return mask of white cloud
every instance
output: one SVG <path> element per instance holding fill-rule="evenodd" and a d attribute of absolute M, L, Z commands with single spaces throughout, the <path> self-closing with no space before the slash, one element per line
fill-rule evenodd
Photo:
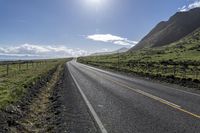
<path fill-rule="evenodd" d="M 184 12 L 194 8 L 200 7 L 200 0 L 197 0 L 192 3 L 188 5 L 184 5 L 184 6 L 178 9 L 179 11 Z"/>
<path fill-rule="evenodd" d="M 90 35 L 86 38 L 91 39 L 93 40 L 96 41 L 110 42 L 118 40 L 125 40 L 123 38 L 109 34 L 93 34 L 95 35 Z"/>
<path fill-rule="evenodd" d="M 119 45 L 133 46 L 137 44 L 139 42 L 128 40 L 127 38 L 123 38 L 118 36 L 116 36 L 109 34 L 96 34 L 92 35 L 86 36 L 88 37 L 86 38 L 94 41 L 98 41 L 111 43 Z"/>
<path fill-rule="evenodd" d="M 185 5 L 177 10 L 180 10 L 178 11 L 184 12 L 188 10 L 186 5 Z"/>
<path fill-rule="evenodd" d="M 47 58 L 53 58 L 64 57 L 68 57 L 83 56 L 91 54 L 87 52 L 87 51 L 79 49 L 71 49 L 64 46 L 46 46 L 36 45 L 28 44 L 24 44 L 22 45 L 16 46 L 4 47 L 0 47 L 0 55 L 7 56 L 13 56 L 24 57 L 22 56 L 30 57 Z"/>
<path fill-rule="evenodd" d="M 127 46 L 128 45 L 129 45 L 131 44 L 123 41 L 114 41 L 113 43 L 115 44 Z"/>

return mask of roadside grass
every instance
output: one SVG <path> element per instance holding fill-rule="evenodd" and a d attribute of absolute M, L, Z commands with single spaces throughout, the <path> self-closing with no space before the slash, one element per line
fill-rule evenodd
<path fill-rule="evenodd" d="M 159 75 L 164 76 L 174 76 L 178 78 L 185 78 L 184 73 L 186 74 L 187 78 L 190 78 L 194 80 L 196 79 L 200 80 L 200 52 L 198 52 L 194 50 L 195 51 L 187 51 L 183 53 L 179 54 L 175 53 L 176 52 L 171 53 L 159 54 L 143 54 L 142 50 L 141 53 L 126 53 L 117 55 L 116 53 L 115 55 L 92 57 L 84 57 L 78 58 L 79 62 L 92 65 L 106 68 L 113 69 L 121 71 L 138 73 L 145 74 L 149 73 L 153 76 Z M 176 67 L 176 70 L 174 70 L 174 67 Z M 187 64 L 186 68 L 182 68 L 186 66 Z"/>
<path fill-rule="evenodd" d="M 49 119 L 50 115 L 51 117 L 54 116 L 55 118 L 55 116 L 54 112 L 49 108 L 52 108 L 52 100 L 51 102 L 54 93 L 53 92 L 55 88 L 55 87 L 60 79 L 61 78 L 64 67 L 65 66 L 61 64 L 55 69 L 57 70 L 53 73 L 51 78 L 47 84 L 42 87 L 36 97 L 33 98 L 32 102 L 28 105 L 27 106 L 28 110 L 29 110 L 24 117 L 19 120 L 17 120 L 17 124 L 21 125 L 18 127 L 14 127 L 16 126 L 11 127 L 11 131 L 16 133 L 27 132 L 49 132 L 52 130 L 53 126 L 50 121 Z"/>
<path fill-rule="evenodd" d="M 28 67 L 30 68 L 26 69 L 27 66 L 21 66 L 21 68 L 22 69 L 18 70 L 18 65 L 13 65 L 9 68 L 11 69 L 8 75 L 5 75 L 5 66 L 1 66 L 0 69 L 0 75 L 4 75 L 0 77 L 0 108 L 2 108 L 11 103 L 15 103 L 16 101 L 20 100 L 21 97 L 26 94 L 27 88 L 35 84 L 37 80 L 38 80 L 43 76 L 47 74 L 50 70 L 54 69 L 57 65 L 62 64 L 64 64 L 68 59 L 59 59 L 57 60 L 47 60 L 45 64 L 41 64 L 37 66 L 30 66 Z"/>

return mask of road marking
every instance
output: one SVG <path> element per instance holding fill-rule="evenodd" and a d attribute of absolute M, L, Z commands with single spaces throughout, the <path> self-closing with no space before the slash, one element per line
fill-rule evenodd
<path fill-rule="evenodd" d="M 200 115 L 195 114 L 186 110 L 181 108 L 182 107 L 173 103 L 158 97 L 143 91 L 139 90 L 140 89 L 135 89 L 129 86 L 124 83 L 120 82 L 107 78 L 104 77 L 105 79 L 113 82 L 119 85 L 129 89 L 145 96 L 160 102 L 171 107 L 176 109 L 180 111 L 190 115 L 196 118 L 200 119 Z"/>
<path fill-rule="evenodd" d="M 128 79 L 132 77 L 126 78 L 128 77 L 123 76 L 125 75 L 120 75 L 107 71 L 103 70 L 93 67 L 83 64 L 76 62 L 77 63 L 81 65 L 86 68 L 87 67 L 89 69 L 95 70 L 109 75 L 113 75 L 127 80 L 127 79 L 131 81 L 133 80 Z M 200 97 L 200 94 L 195 93 L 187 91 L 174 88 L 166 86 L 167 85 L 162 85 L 165 87 L 169 89 L 178 91 L 184 93 L 185 93 L 196 96 Z"/>
<path fill-rule="evenodd" d="M 104 126 L 103 125 L 100 119 L 94 109 L 91 104 L 82 90 L 79 85 L 77 81 L 71 72 L 69 70 L 69 72 L 72 77 L 72 78 L 74 81 L 76 85 L 84 100 L 90 111 L 94 118 L 96 122 L 99 127 L 99 128 L 101 131 L 101 133 L 108 133 Z"/>
<path fill-rule="evenodd" d="M 134 89 L 134 88 L 129 86 L 125 83 L 113 80 L 108 78 L 102 77 L 103 78 L 107 80 L 111 81 L 119 85 L 129 89 L 145 96 L 160 102 L 173 108 L 185 113 L 190 115 L 196 118 L 200 119 L 200 115 L 192 113 L 192 112 L 186 110 L 181 108 L 182 107 L 178 105 L 168 101 L 161 98 L 148 93 L 140 90 L 138 89 Z M 82 65 L 86 67 L 84 68 L 91 70 L 91 68 L 94 72 L 96 68 L 91 67 L 86 65 Z M 99 69 L 101 71 L 105 73 L 104 71 Z M 96 71 L 98 71 L 97 69 Z M 193 94 L 192 92 L 191 94 Z"/>

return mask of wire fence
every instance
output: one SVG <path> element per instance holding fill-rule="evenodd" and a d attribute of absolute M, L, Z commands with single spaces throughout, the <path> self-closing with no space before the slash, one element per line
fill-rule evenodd
<path fill-rule="evenodd" d="M 100 61 L 96 62 L 90 61 L 85 62 L 92 65 L 105 67 L 117 70 L 127 71 L 144 74 L 155 75 L 169 76 L 182 78 L 186 79 L 190 79 L 194 80 L 195 79 L 200 80 L 200 64 L 197 62 L 192 63 L 190 62 L 183 62 L 179 63 L 169 62 L 132 62 L 134 61 L 126 62 L 121 61 L 119 62 L 104 62 Z"/>
<path fill-rule="evenodd" d="M 36 61 L 8 61 L 0 62 L 0 77 L 4 77 L 7 76 L 21 72 L 31 69 L 39 69 L 41 65 L 43 65 L 47 63 L 47 61 L 45 60 L 40 60 Z"/>

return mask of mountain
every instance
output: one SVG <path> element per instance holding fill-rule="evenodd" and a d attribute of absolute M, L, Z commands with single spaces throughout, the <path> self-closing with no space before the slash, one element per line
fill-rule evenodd
<path fill-rule="evenodd" d="M 124 47 L 122 48 L 121 48 L 115 51 L 112 52 L 116 53 L 121 53 L 126 52 L 130 49 L 125 47 Z"/>
<path fill-rule="evenodd" d="M 33 56 L 25 55 L 19 55 L 9 54 L 11 55 L 7 54 L 0 54 L 0 61 L 8 61 L 23 60 L 28 60 L 43 59 L 47 59 L 44 57 Z"/>
<path fill-rule="evenodd" d="M 188 53 L 195 55 L 195 53 L 198 53 L 195 58 L 199 58 L 200 60 L 199 56 L 200 56 L 199 52 L 200 50 L 200 28 L 197 29 L 185 37 L 176 42 L 175 42 L 171 44 L 164 48 L 167 50 L 174 51 L 175 51 L 176 55 L 178 50 L 179 50 L 179 51 L 187 56 L 189 56 Z"/>
<path fill-rule="evenodd" d="M 200 8 L 195 8 L 185 12 L 178 12 L 174 15 L 167 21 L 163 21 L 161 22 L 154 28 L 134 47 L 129 51 L 145 48 L 159 47 L 167 45 L 173 42 L 177 41 L 191 33 L 200 27 Z"/>
<path fill-rule="evenodd" d="M 91 56 L 105 55 L 107 55 L 119 53 L 123 53 L 128 51 L 130 49 L 128 48 L 125 47 L 121 48 L 117 50 L 110 52 L 103 52 L 91 54 Z"/>

